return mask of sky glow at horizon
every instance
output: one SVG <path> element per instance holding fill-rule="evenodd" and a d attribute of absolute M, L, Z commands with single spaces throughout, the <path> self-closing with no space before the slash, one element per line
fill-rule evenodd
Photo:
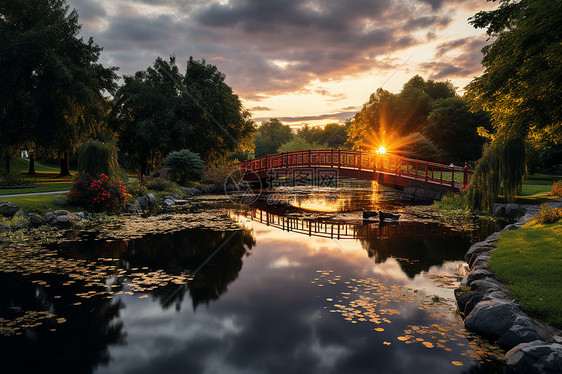
<path fill-rule="evenodd" d="M 460 90 L 482 71 L 480 51 L 488 39 L 483 30 L 477 30 L 468 24 L 468 18 L 480 10 L 493 9 L 497 4 L 481 0 L 374 0 L 370 1 L 354 0 L 222 0 L 215 1 L 194 0 L 68 0 L 71 9 L 77 8 L 82 26 L 81 36 L 91 37 L 104 49 L 100 59 L 105 66 L 118 66 L 120 75 L 131 75 L 152 65 L 156 58 L 174 55 L 181 70 L 190 56 L 217 66 L 226 76 L 226 80 L 258 123 L 269 118 L 278 118 L 284 123 L 295 126 L 303 124 L 320 125 L 350 119 L 378 87 L 397 93 L 406 81 L 417 73 L 426 79 L 451 81 Z"/>

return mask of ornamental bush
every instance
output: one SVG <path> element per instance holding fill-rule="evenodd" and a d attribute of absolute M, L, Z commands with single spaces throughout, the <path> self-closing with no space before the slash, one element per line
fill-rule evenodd
<path fill-rule="evenodd" d="M 168 181 L 162 178 L 150 177 L 145 177 L 141 180 L 131 182 L 126 184 L 127 192 L 133 196 L 138 197 L 142 196 L 151 191 L 161 191 L 166 192 L 170 194 L 181 194 L 182 192 L 178 185 L 176 183 Z"/>
<path fill-rule="evenodd" d="M 170 174 L 171 178 L 183 185 L 187 181 L 192 181 L 199 180 L 203 173 L 204 163 L 199 155 L 187 149 L 185 149 L 178 151 L 169 153 L 164 160 L 164 165 L 171 168 Z"/>
<path fill-rule="evenodd" d="M 117 160 L 117 147 L 112 143 L 103 143 L 95 140 L 91 140 L 81 146 L 79 150 L 78 168 L 79 176 L 83 178 L 87 174 L 94 176 L 99 176 L 103 174 L 114 180 L 120 179 L 121 173 Z"/>
<path fill-rule="evenodd" d="M 78 205 L 90 211 L 97 212 L 117 212 L 125 207 L 130 196 L 127 192 L 121 180 L 113 180 L 103 173 L 99 177 L 88 174 L 76 180 L 71 190 L 67 195 L 68 200 L 72 204 Z"/>

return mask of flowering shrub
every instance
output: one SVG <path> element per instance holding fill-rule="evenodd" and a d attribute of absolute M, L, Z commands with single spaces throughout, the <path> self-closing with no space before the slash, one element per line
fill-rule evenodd
<path fill-rule="evenodd" d="M 467 208 L 466 191 L 462 191 L 458 192 L 449 192 L 442 197 L 441 201 L 435 201 L 434 205 L 436 209 L 441 211 L 454 210 L 466 210 Z"/>
<path fill-rule="evenodd" d="M 562 218 L 562 208 L 555 208 L 549 209 L 548 204 L 544 202 L 540 207 L 539 211 L 535 217 L 535 221 L 541 224 L 547 224 L 554 223 L 558 221 Z"/>
<path fill-rule="evenodd" d="M 226 179 L 232 172 L 231 168 L 226 164 L 220 164 L 217 166 L 207 166 L 204 171 L 202 178 L 202 182 L 208 184 L 221 184 L 225 183 Z"/>
<path fill-rule="evenodd" d="M 87 174 L 82 178 L 78 178 L 75 182 L 71 190 L 67 195 L 68 200 L 73 204 L 79 205 L 91 211 L 98 212 L 106 211 L 107 212 L 115 212 L 125 207 L 129 196 L 121 180 L 111 180 L 107 175 L 102 174 L 98 177 L 93 177 Z"/>

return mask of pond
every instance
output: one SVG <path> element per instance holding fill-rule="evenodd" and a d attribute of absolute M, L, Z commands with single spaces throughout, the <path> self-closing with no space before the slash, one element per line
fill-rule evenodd
<path fill-rule="evenodd" d="M 312 192 L 304 188 L 287 188 L 266 192 L 251 206 L 239 206 L 221 198 L 202 198 L 184 211 L 147 221 L 133 220 L 102 230 L 71 231 L 55 243 L 42 244 L 36 240 L 4 245 L 0 265 L 0 352 L 3 373 L 318 373 L 491 373 L 500 371 L 503 350 L 464 330 L 462 320 L 456 313 L 453 291 L 466 270 L 462 257 L 472 243 L 493 232 L 493 224 L 473 220 L 445 221 L 429 213 L 427 207 L 400 206 L 397 192 L 387 187 L 352 184 L 335 189 L 319 188 Z M 401 213 L 400 222 L 361 221 L 359 207 Z M 161 228 L 151 232 L 146 225 Z"/>

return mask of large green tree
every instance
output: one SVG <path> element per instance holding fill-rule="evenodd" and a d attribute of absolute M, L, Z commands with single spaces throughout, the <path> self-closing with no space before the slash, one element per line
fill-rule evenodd
<path fill-rule="evenodd" d="M 207 162 L 213 162 L 224 158 L 231 153 L 252 148 L 251 140 L 255 128 L 248 111 L 244 110 L 238 97 L 225 82 L 225 77 L 215 66 L 189 58 L 185 74 L 181 74 L 173 56 L 167 61 L 158 57 L 153 66 L 132 76 L 124 76 L 124 83 L 116 93 L 113 108 L 113 115 L 115 126 L 120 134 L 120 146 L 129 156 L 134 166 L 138 167 L 142 176 L 148 173 L 149 168 L 158 168 L 162 163 L 163 157 L 170 152 L 189 149 L 199 154 Z"/>
<path fill-rule="evenodd" d="M 490 121 L 488 113 L 483 111 L 471 112 L 465 100 L 459 97 L 452 97 L 446 99 L 438 100 L 435 104 L 433 109 L 428 117 L 428 125 L 423 129 L 422 134 L 429 139 L 444 153 L 443 157 L 449 162 L 463 163 L 467 161 L 477 160 L 481 157 L 484 140 L 478 133 L 478 128 L 481 127 L 490 130 Z"/>
<path fill-rule="evenodd" d="M 562 24 L 560 16 L 562 12 L 562 0 L 501 0 L 496 10 L 478 12 L 470 21 L 477 28 L 485 28 L 494 41 L 483 49 L 483 59 L 484 73 L 472 81 L 467 88 L 467 95 L 475 109 L 482 108 L 491 112 L 494 129 L 493 140 L 478 165 L 469 195 L 471 207 L 489 210 L 501 188 L 508 198 L 513 199 L 522 182 L 525 171 L 525 151 L 523 140 L 530 138 L 536 143 L 555 145 L 562 143 Z"/>
<path fill-rule="evenodd" d="M 0 147 L 13 151 L 20 147 L 39 148 L 61 155 L 61 175 L 68 175 L 68 150 L 76 149 L 80 141 L 88 136 L 93 124 L 105 115 L 105 93 L 115 89 L 116 68 L 107 68 L 98 62 L 102 48 L 95 44 L 92 38 L 87 41 L 79 37 L 80 27 L 77 10 L 69 11 L 69 7 L 64 0 L 1 0 L 0 8 Z"/>
<path fill-rule="evenodd" d="M 401 143 L 401 139 L 409 135 L 422 131 L 427 124 L 427 119 L 432 109 L 433 103 L 437 100 L 455 96 L 455 90 L 450 82 L 435 82 L 431 80 L 425 80 L 419 76 L 414 76 L 406 83 L 398 94 L 394 94 L 380 88 L 370 96 L 369 100 L 354 117 L 347 134 L 349 140 L 353 145 L 353 149 L 371 149 L 376 148 L 380 145 L 391 148 Z"/>
<path fill-rule="evenodd" d="M 262 122 L 258 128 L 254 136 L 255 148 L 255 157 L 260 157 L 276 153 L 280 146 L 292 140 L 294 136 L 289 126 L 285 125 L 276 118 L 274 118 Z"/>

